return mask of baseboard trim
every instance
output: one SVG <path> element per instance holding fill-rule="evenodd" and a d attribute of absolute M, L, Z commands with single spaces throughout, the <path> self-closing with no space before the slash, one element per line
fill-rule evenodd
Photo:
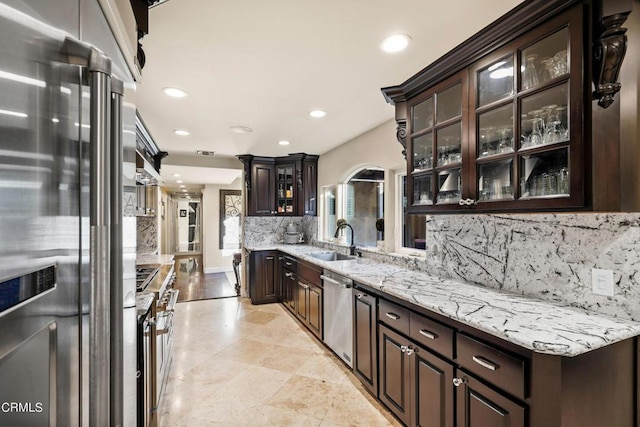
<path fill-rule="evenodd" d="M 232 272 L 233 270 L 231 266 L 229 267 L 217 267 L 205 268 L 204 271 L 205 274 L 215 273 Z"/>

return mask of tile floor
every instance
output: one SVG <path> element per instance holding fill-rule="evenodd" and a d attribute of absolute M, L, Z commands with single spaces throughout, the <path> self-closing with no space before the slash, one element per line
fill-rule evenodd
<path fill-rule="evenodd" d="M 400 425 L 387 410 L 373 399 L 346 366 L 308 332 L 279 304 L 254 306 L 244 297 L 212 300 L 187 302 L 177 305 L 175 314 L 174 357 L 169 379 L 159 409 L 160 427 L 225 426 L 396 426 Z"/>

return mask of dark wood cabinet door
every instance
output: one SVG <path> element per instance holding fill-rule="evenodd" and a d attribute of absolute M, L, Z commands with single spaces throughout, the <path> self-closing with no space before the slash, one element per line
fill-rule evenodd
<path fill-rule="evenodd" d="M 257 251 L 251 253 L 250 262 L 251 264 L 249 282 L 249 294 L 252 304 L 260 304 L 277 302 L 277 286 L 278 288 L 277 278 L 279 275 L 279 270 L 277 266 L 277 251 Z"/>
<path fill-rule="evenodd" d="M 354 356 L 353 367 L 354 373 L 371 393 L 376 396 L 378 395 L 377 342 L 377 298 L 366 293 L 358 289 L 353 289 L 353 302 L 354 306 L 353 315 L 354 335 L 353 339 L 354 345 Z"/>
<path fill-rule="evenodd" d="M 413 372 L 411 376 L 415 382 L 412 389 L 414 394 L 412 400 L 414 407 L 412 411 L 412 425 L 424 427 L 453 427 L 454 419 L 454 387 L 452 382 L 454 375 L 454 366 L 420 347 L 415 347 L 412 357 L 412 366 Z"/>
<path fill-rule="evenodd" d="M 275 205 L 276 200 L 275 193 L 275 167 L 273 163 L 260 163 L 256 162 L 252 164 L 251 191 L 251 198 L 249 206 L 249 215 L 262 216 L 274 215 L 276 210 Z"/>
<path fill-rule="evenodd" d="M 310 286 L 298 279 L 296 282 L 296 314 L 300 320 L 304 323 L 308 323 L 308 290 Z"/>
<path fill-rule="evenodd" d="M 296 310 L 297 288 L 297 279 L 295 273 L 285 270 L 284 276 L 283 278 L 286 295 L 286 306 L 291 312 L 295 314 Z"/>
<path fill-rule="evenodd" d="M 317 216 L 317 159 L 309 160 L 305 160 L 303 163 L 303 199 L 302 197 L 303 205 L 300 214 L 307 216 Z"/>
<path fill-rule="evenodd" d="M 458 377 L 464 381 L 457 389 L 457 422 L 456 427 L 525 427 L 525 406 L 493 390 L 462 370 L 458 370 Z"/>
<path fill-rule="evenodd" d="M 323 317 L 322 288 L 310 284 L 308 290 L 308 327 L 321 341 L 323 337 Z"/>
<path fill-rule="evenodd" d="M 411 378 L 411 357 L 406 355 L 406 350 L 409 346 L 408 340 L 380 323 L 379 329 L 379 399 L 406 425 L 410 424 L 412 407 L 411 400 L 411 386 L 413 382 Z"/>

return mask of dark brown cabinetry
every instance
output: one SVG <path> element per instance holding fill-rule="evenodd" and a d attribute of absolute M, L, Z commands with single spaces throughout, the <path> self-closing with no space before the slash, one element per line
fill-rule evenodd
<path fill-rule="evenodd" d="M 298 318 L 308 329 L 322 341 L 323 336 L 323 293 L 320 268 L 301 260 L 297 260 L 297 267 L 296 306 L 295 310 Z"/>
<path fill-rule="evenodd" d="M 453 378 L 454 368 L 453 364 L 443 360 L 415 343 L 384 325 L 379 325 L 379 398 L 404 424 L 415 426 L 453 427 L 454 414 L 453 409 Z"/>
<path fill-rule="evenodd" d="M 378 396 L 378 372 L 377 349 L 377 297 L 366 292 L 360 289 L 353 288 L 353 302 L 354 306 L 353 313 L 353 333 L 354 353 L 353 370 L 355 375 L 359 378 L 362 383 L 374 396 Z"/>
<path fill-rule="evenodd" d="M 253 251 L 250 256 L 249 294 L 252 304 L 261 304 L 277 302 L 280 298 L 281 280 L 281 269 L 278 257 L 279 255 L 277 251 Z"/>
<path fill-rule="evenodd" d="M 460 384 L 457 388 L 457 420 L 456 427 L 525 427 L 525 410 L 523 405 L 493 390 L 460 369 L 458 375 Z"/>
<path fill-rule="evenodd" d="M 591 42 L 591 38 L 601 34 L 592 27 L 591 19 L 600 13 L 600 1 L 548 1 L 534 0 L 520 6 L 399 86 L 384 88 L 383 92 L 388 101 L 395 104 L 399 140 L 406 149 L 408 212 L 415 213 L 591 210 L 621 210 L 619 160 L 623 167 L 626 160 L 619 158 L 619 112 L 606 112 L 596 102 L 603 94 L 592 95 L 593 63 L 601 64 L 597 54 L 598 41 Z M 596 171 L 616 170 L 606 177 Z M 612 57 L 612 70 L 619 66 Z"/>
<path fill-rule="evenodd" d="M 282 272 L 282 286 L 283 292 L 282 297 L 282 301 L 286 308 L 290 310 L 294 315 L 296 311 L 297 295 L 297 277 L 296 273 L 297 267 L 297 263 L 295 259 L 287 256 L 282 256 L 281 264 Z"/>
<path fill-rule="evenodd" d="M 302 153 L 297 153 L 282 157 L 265 157 L 249 155 L 237 156 L 244 163 L 247 209 L 247 215 L 252 216 L 270 216 L 275 215 L 290 216 L 317 215 L 317 162 L 319 156 Z"/>

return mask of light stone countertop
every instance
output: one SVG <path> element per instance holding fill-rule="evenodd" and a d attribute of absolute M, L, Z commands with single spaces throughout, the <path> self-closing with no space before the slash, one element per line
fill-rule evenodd
<path fill-rule="evenodd" d="M 272 245 L 263 247 L 245 247 L 248 251 L 269 250 L 278 250 L 345 276 L 381 292 L 398 298 L 538 353 L 565 356 L 576 356 L 635 336 L 640 335 L 640 323 L 611 317 L 569 306 L 439 277 L 401 267 L 364 258 L 344 261 L 323 261 L 309 255 L 313 253 L 329 251 L 325 249 L 308 245 Z"/>
<path fill-rule="evenodd" d="M 160 265 L 173 263 L 174 255 L 164 254 L 147 254 L 143 255 L 136 256 L 136 265 Z"/>

